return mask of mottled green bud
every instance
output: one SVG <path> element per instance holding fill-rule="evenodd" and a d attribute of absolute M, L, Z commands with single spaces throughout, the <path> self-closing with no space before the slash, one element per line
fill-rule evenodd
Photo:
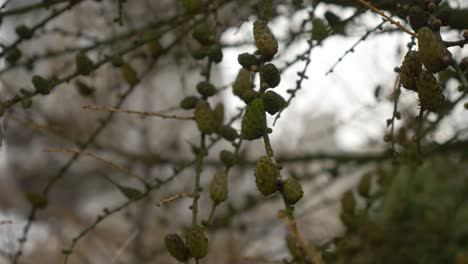
<path fill-rule="evenodd" d="M 276 39 L 268 27 L 265 21 L 258 20 L 254 22 L 253 32 L 255 43 L 259 52 L 263 57 L 266 61 L 271 60 L 278 51 L 278 43 Z"/>
<path fill-rule="evenodd" d="M 269 63 L 263 66 L 260 71 L 260 75 L 262 80 L 262 82 L 266 82 L 270 88 L 274 88 L 274 87 L 278 86 L 281 80 L 280 72 L 274 64 Z"/>
<path fill-rule="evenodd" d="M 420 74 L 417 82 L 418 92 L 418 96 L 422 107 L 427 110 L 435 112 L 439 112 L 444 102 L 444 96 L 442 90 L 437 82 L 436 78 L 429 72 L 424 70 Z"/>
<path fill-rule="evenodd" d="M 214 43 L 216 39 L 215 32 L 214 28 L 210 26 L 207 22 L 202 22 L 193 29 L 192 35 L 200 44 L 205 45 L 210 45 Z"/>
<path fill-rule="evenodd" d="M 267 91 L 263 96 L 263 100 L 265 111 L 272 115 L 276 114 L 278 112 L 286 106 L 286 102 L 284 98 L 280 95 L 273 91 Z"/>
<path fill-rule="evenodd" d="M 266 122 L 266 116 L 262 98 L 257 98 L 252 101 L 247 107 L 241 125 L 241 129 L 242 137 L 247 140 L 254 140 L 260 138 L 265 134 L 267 129 Z"/>
<path fill-rule="evenodd" d="M 178 260 L 178 261 L 183 262 L 187 261 L 190 257 L 190 253 L 189 249 L 186 244 L 181 237 L 177 234 L 167 234 L 164 239 L 166 248 L 167 249 L 171 256 Z"/>
<path fill-rule="evenodd" d="M 222 137 L 229 141 L 234 141 L 237 137 L 238 139 L 238 134 L 236 130 L 230 126 L 229 125 L 225 125 L 220 128 L 219 133 Z"/>
<path fill-rule="evenodd" d="M 433 73 L 439 72 L 447 67 L 449 63 L 448 58 L 451 55 L 446 48 L 441 38 L 435 34 L 432 30 L 427 27 L 422 27 L 418 32 L 418 43 L 419 51 L 421 55 L 421 59 L 423 63 L 427 70 Z"/>
<path fill-rule="evenodd" d="M 279 169 L 268 156 L 263 156 L 257 161 L 256 166 L 255 176 L 256 180 L 256 185 L 260 192 L 265 196 L 270 195 L 276 192 L 278 188 L 278 180 L 280 176 Z"/>
<path fill-rule="evenodd" d="M 220 160 L 226 165 L 224 166 L 230 167 L 236 164 L 237 160 L 236 156 L 233 152 L 226 150 L 222 150 L 219 155 Z"/>
<path fill-rule="evenodd" d="M 216 123 L 215 121 L 213 112 L 210 106 L 207 102 L 203 100 L 199 100 L 196 105 L 194 115 L 195 113 L 195 120 L 197 124 L 198 128 L 202 133 L 209 134 L 213 133 L 216 129 Z"/>
<path fill-rule="evenodd" d="M 252 65 L 253 66 L 257 66 L 259 62 L 259 61 L 255 55 L 247 53 L 241 53 L 243 54 L 239 54 L 237 59 L 239 63 L 244 69 L 251 70 Z"/>
<path fill-rule="evenodd" d="M 221 103 L 217 103 L 213 111 L 214 118 L 216 130 L 217 132 L 221 128 L 224 122 L 224 105 Z"/>
<path fill-rule="evenodd" d="M 223 202 L 227 199 L 228 193 L 228 183 L 227 176 L 224 170 L 218 170 L 214 175 L 211 182 L 210 187 L 210 197 L 212 201 L 216 204 L 222 203 Z"/>
<path fill-rule="evenodd" d="M 210 46 L 208 50 L 208 55 L 211 60 L 215 63 L 219 63 L 221 62 L 223 58 L 223 54 L 221 46 L 219 44 L 215 44 L 211 46 Z"/>
<path fill-rule="evenodd" d="M 203 228 L 199 226 L 195 226 L 186 232 L 186 239 L 187 243 L 191 256 L 192 256 L 197 259 L 200 259 L 206 256 L 208 251 L 208 238 L 205 236 Z"/>
<path fill-rule="evenodd" d="M 204 81 L 198 83 L 196 89 L 197 87 L 197 91 L 203 96 L 208 97 L 215 95 L 217 91 L 214 85 L 208 82 Z"/>
<path fill-rule="evenodd" d="M 186 96 L 185 99 L 184 97 L 180 103 L 180 107 L 186 110 L 192 109 L 195 108 L 196 105 L 199 99 L 198 97 L 194 96 Z"/>
<path fill-rule="evenodd" d="M 404 88 L 415 91 L 417 91 L 417 81 L 419 74 L 422 70 L 422 63 L 419 52 L 415 51 L 409 51 L 406 55 L 402 64 L 400 68 L 400 81 Z"/>
<path fill-rule="evenodd" d="M 241 69 L 239 72 L 233 85 L 233 93 L 241 99 L 247 104 L 251 102 L 258 94 L 253 90 L 251 79 L 252 73 L 249 71 L 245 69 Z"/>
<path fill-rule="evenodd" d="M 294 178 L 290 178 L 283 182 L 281 192 L 284 198 L 287 203 L 292 205 L 298 202 L 303 196 L 303 191 L 302 187 L 299 182 L 295 179 Z"/>

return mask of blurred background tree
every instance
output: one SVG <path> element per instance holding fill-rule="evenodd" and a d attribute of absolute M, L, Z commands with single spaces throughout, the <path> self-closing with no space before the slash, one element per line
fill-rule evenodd
<path fill-rule="evenodd" d="M 159 0 L 107 1 L 93 0 L 3 0 L 0 7 L 1 35 L 0 68 L 2 129 L 0 189 L 0 263 L 428 263 L 468 263 L 468 121 L 466 96 L 468 89 L 468 2 L 453 0 L 389 0 L 377 1 L 351 0 L 251 0 Z"/>

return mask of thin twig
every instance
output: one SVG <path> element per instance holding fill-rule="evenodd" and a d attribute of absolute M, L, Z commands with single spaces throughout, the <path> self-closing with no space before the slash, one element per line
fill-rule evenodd
<path fill-rule="evenodd" d="M 199 194 L 189 193 L 178 193 L 162 200 L 156 204 L 156 206 L 161 207 L 161 206 L 174 201 L 180 198 L 187 197 L 195 198 L 194 197 Z"/>
<path fill-rule="evenodd" d="M 364 0 L 354 0 L 359 2 L 376 13 L 383 17 L 391 23 L 398 27 L 399 28 L 406 33 L 407 33 L 414 37 L 417 37 L 417 34 L 402 26 L 400 22 L 396 21 L 377 8 L 375 7 L 370 3 Z"/>
<path fill-rule="evenodd" d="M 144 183 L 146 183 L 145 179 L 142 177 L 119 165 L 114 162 L 107 159 L 86 151 L 74 149 L 48 149 L 44 151 L 46 152 L 55 153 L 73 153 L 81 155 L 90 157 L 108 164 L 109 165 L 117 170 L 118 170 L 125 174 L 133 177 Z"/>
<path fill-rule="evenodd" d="M 83 108 L 81 109 L 90 110 L 104 111 L 120 113 L 135 114 L 143 116 L 159 117 L 163 119 L 167 119 L 188 120 L 192 120 L 195 118 L 193 117 L 185 117 L 173 115 L 169 115 L 158 112 L 151 112 L 141 111 L 129 110 L 118 108 L 108 107 L 104 106 L 86 105 L 81 107 Z"/>

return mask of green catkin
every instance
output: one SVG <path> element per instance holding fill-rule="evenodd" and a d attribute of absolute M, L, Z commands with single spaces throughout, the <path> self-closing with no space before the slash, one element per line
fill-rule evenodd
<path fill-rule="evenodd" d="M 266 82 L 270 88 L 274 88 L 274 87 L 278 86 L 281 80 L 280 72 L 274 64 L 269 63 L 269 64 L 264 65 L 261 69 L 260 74 L 262 81 L 262 82 Z"/>
<path fill-rule="evenodd" d="M 256 93 L 253 89 L 251 80 L 252 72 L 249 71 L 245 69 L 241 69 L 239 72 L 233 85 L 233 93 L 246 103 L 248 104 L 249 103 L 258 96 L 257 91 Z"/>
<path fill-rule="evenodd" d="M 216 131 L 220 131 L 219 130 L 222 126 L 224 122 L 224 106 L 222 103 L 218 103 L 214 108 L 213 113 L 215 123 L 215 127 Z"/>
<path fill-rule="evenodd" d="M 181 101 L 179 105 L 180 105 L 180 107 L 186 110 L 194 109 L 199 99 L 198 97 L 194 96 L 185 96 Z"/>
<path fill-rule="evenodd" d="M 234 141 L 237 137 L 238 139 L 238 134 L 236 130 L 230 126 L 229 125 L 225 125 L 220 128 L 219 133 L 223 138 L 229 141 Z"/>
<path fill-rule="evenodd" d="M 200 259 L 206 256 L 208 251 L 208 239 L 205 235 L 204 230 L 201 226 L 195 226 L 191 228 L 186 232 L 186 237 L 187 245 L 189 249 L 191 256 L 192 256 L 197 259 Z"/>
<path fill-rule="evenodd" d="M 406 55 L 400 68 L 400 81 L 403 87 L 410 90 L 417 91 L 417 81 L 419 74 L 422 70 L 422 63 L 421 58 L 419 52 L 415 51 L 409 51 Z"/>
<path fill-rule="evenodd" d="M 266 121 L 266 116 L 262 98 L 257 98 L 252 101 L 247 107 L 243 118 L 241 124 L 241 129 L 242 137 L 247 140 L 253 140 L 261 138 L 265 134 L 267 130 Z"/>
<path fill-rule="evenodd" d="M 136 72 L 130 64 L 127 63 L 123 63 L 121 67 L 121 71 L 123 79 L 129 84 L 132 85 L 136 85 L 139 81 L 138 77 Z"/>
<path fill-rule="evenodd" d="M 258 189 L 262 194 L 266 196 L 275 193 L 278 189 L 278 180 L 280 176 L 279 169 L 268 156 L 264 156 L 257 160 L 255 173 L 256 185 Z"/>
<path fill-rule="evenodd" d="M 207 102 L 203 100 L 199 100 L 196 105 L 194 113 L 195 117 L 195 120 L 200 131 L 201 132 L 205 134 L 209 134 L 213 133 L 216 129 L 216 123 L 215 121 L 213 112 L 208 102 Z"/>
<path fill-rule="evenodd" d="M 94 64 L 92 60 L 85 54 L 81 52 L 75 56 L 75 62 L 77 70 L 78 73 L 82 75 L 88 75 L 92 72 L 94 68 Z"/>
<path fill-rule="evenodd" d="M 444 69 L 448 66 L 448 62 L 447 58 L 450 54 L 447 49 L 440 37 L 435 34 L 432 30 L 427 27 L 422 27 L 418 32 L 418 46 L 422 61 L 427 70 L 433 73 L 436 73 Z"/>
<path fill-rule="evenodd" d="M 236 164 L 237 160 L 236 156 L 233 152 L 226 150 L 222 150 L 219 155 L 220 160 L 221 160 L 226 167 L 230 167 Z"/>
<path fill-rule="evenodd" d="M 223 202 L 227 199 L 228 195 L 228 183 L 227 176 L 224 170 L 218 170 L 213 176 L 210 186 L 210 197 L 212 201 L 216 204 L 219 204 Z"/>
<path fill-rule="evenodd" d="M 166 235 L 164 240 L 166 248 L 170 254 L 170 255 L 176 259 L 181 262 L 183 262 L 187 261 L 190 257 L 190 253 L 189 249 L 186 244 L 181 237 L 177 234 L 170 234 Z"/>
<path fill-rule="evenodd" d="M 203 96 L 205 97 L 209 97 L 215 95 L 217 91 L 214 85 L 208 82 L 204 81 L 198 83 L 196 88 L 199 93 Z"/>
<path fill-rule="evenodd" d="M 426 71 L 422 71 L 419 75 L 417 84 L 418 90 L 418 95 L 420 102 L 421 106 L 425 109 L 434 112 L 439 112 L 444 102 L 444 96 L 442 90 L 437 82 L 436 78 L 430 72 Z"/>
<path fill-rule="evenodd" d="M 252 68 L 252 66 L 257 66 L 259 63 L 259 61 L 255 55 L 247 53 L 241 53 L 243 54 L 239 54 L 237 59 L 239 64 L 245 69 L 247 70 L 251 70 Z"/>
<path fill-rule="evenodd" d="M 298 202 L 303 197 L 303 193 L 304 193 L 301 185 L 297 180 L 293 178 L 290 178 L 283 182 L 281 192 L 283 196 L 283 197 L 287 203 L 292 205 Z"/>
<path fill-rule="evenodd" d="M 256 46 L 259 52 L 263 57 L 265 61 L 271 60 L 278 51 L 278 43 L 276 39 L 268 27 L 265 21 L 258 20 L 254 22 L 253 33 Z"/>
<path fill-rule="evenodd" d="M 278 112 L 286 106 L 286 102 L 284 98 L 280 95 L 273 91 L 267 91 L 263 96 L 263 100 L 265 111 L 272 115 L 276 114 Z"/>

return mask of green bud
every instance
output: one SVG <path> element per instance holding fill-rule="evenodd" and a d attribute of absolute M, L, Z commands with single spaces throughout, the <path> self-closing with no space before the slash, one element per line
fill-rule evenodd
<path fill-rule="evenodd" d="M 184 97 L 180 103 L 180 107 L 186 110 L 192 109 L 195 108 L 196 105 L 199 99 L 198 97 L 194 96 L 186 96 L 185 99 Z"/>
<path fill-rule="evenodd" d="M 281 110 L 286 106 L 286 102 L 284 98 L 278 94 L 272 91 L 267 91 L 263 96 L 263 104 L 264 102 L 265 111 L 269 113 L 270 115 L 274 115 L 275 114 Z"/>
<path fill-rule="evenodd" d="M 260 71 L 260 75 L 263 82 L 265 82 L 272 88 L 278 86 L 281 80 L 280 72 L 274 64 L 269 63 L 263 66 Z"/>
<path fill-rule="evenodd" d="M 232 152 L 227 150 L 222 150 L 219 155 L 220 160 L 224 163 L 226 167 L 230 167 L 236 164 L 237 160 L 237 159 L 236 155 Z"/>
<path fill-rule="evenodd" d="M 348 190 L 348 191 L 344 193 L 341 199 L 341 203 L 342 209 L 344 214 L 350 215 L 354 215 L 356 204 L 354 196 L 351 190 Z"/>
<path fill-rule="evenodd" d="M 161 44 L 157 41 L 152 41 L 147 44 L 147 46 L 149 51 L 153 59 L 157 59 L 162 53 L 162 49 L 163 51 Z"/>
<path fill-rule="evenodd" d="M 216 129 L 216 121 L 215 121 L 213 112 L 210 106 L 207 102 L 203 100 L 199 100 L 196 105 L 194 115 L 195 113 L 195 120 L 197 124 L 198 128 L 202 133 L 209 134 L 213 133 Z"/>
<path fill-rule="evenodd" d="M 238 134 L 236 130 L 230 126 L 229 125 L 225 125 L 220 128 L 219 133 L 222 137 L 229 141 L 234 141 L 238 136 Z"/>
<path fill-rule="evenodd" d="M 421 58 L 419 52 L 415 51 L 409 51 L 406 55 L 402 64 L 400 68 L 400 81 L 403 87 L 410 90 L 417 91 L 417 86 L 416 84 L 419 73 L 422 71 L 422 63 Z"/>
<path fill-rule="evenodd" d="M 213 111 L 214 118 L 216 127 L 216 131 L 220 131 L 219 130 L 222 126 L 224 122 L 224 105 L 221 103 L 217 103 Z"/>
<path fill-rule="evenodd" d="M 198 83 L 196 89 L 197 87 L 197 91 L 203 96 L 208 97 L 215 95 L 217 91 L 214 85 L 208 82 L 204 81 Z"/>
<path fill-rule="evenodd" d="M 436 35 L 432 30 L 427 27 L 422 27 L 418 32 L 418 42 L 419 52 L 421 55 L 421 59 L 424 65 L 429 72 L 434 73 L 438 72 L 444 69 L 448 66 L 449 61 L 445 58 L 451 56 L 450 52 L 447 49 L 440 36 Z"/>
<path fill-rule="evenodd" d="M 436 78 L 430 72 L 423 70 L 419 75 L 417 83 L 418 93 L 419 100 L 422 107 L 427 110 L 435 112 L 439 112 L 443 106 L 444 100 L 444 96 L 442 90 L 437 82 Z"/>
<path fill-rule="evenodd" d="M 239 54 L 237 59 L 238 59 L 239 64 L 245 69 L 250 70 L 252 66 L 254 66 L 258 65 L 259 61 L 255 55 L 247 53 L 241 53 L 243 54 Z"/>
<path fill-rule="evenodd" d="M 199 60 L 203 59 L 208 55 L 208 51 L 205 47 L 201 47 L 196 49 L 191 53 L 191 54 L 194 59 Z"/>
<path fill-rule="evenodd" d="M 411 26 L 414 31 L 417 31 L 423 27 L 427 26 L 428 24 L 428 15 L 421 7 L 417 6 L 413 6 L 410 10 L 408 15 L 409 21 Z"/>
<path fill-rule="evenodd" d="M 182 262 L 188 261 L 190 257 L 190 253 L 189 249 L 186 244 L 181 237 L 177 234 L 167 234 L 164 239 L 166 248 L 172 257 L 173 257 L 179 261 Z"/>
<path fill-rule="evenodd" d="M 280 174 L 278 168 L 269 157 L 263 156 L 257 161 L 256 166 L 255 176 L 256 180 L 256 185 L 260 192 L 265 196 L 270 195 L 276 192 L 278 188 L 278 181 Z"/>
<path fill-rule="evenodd" d="M 299 182 L 295 179 L 294 178 L 290 178 L 283 182 L 281 191 L 284 198 L 287 203 L 292 205 L 298 202 L 303 196 L 303 191 L 302 187 Z"/>
<path fill-rule="evenodd" d="M 212 201 L 216 204 L 222 203 L 223 202 L 227 199 L 228 193 L 228 183 L 227 176 L 224 170 L 218 170 L 214 175 L 211 182 L 210 187 L 210 197 Z"/>
<path fill-rule="evenodd" d="M 201 24 L 197 25 L 194 29 L 192 33 L 192 35 L 200 44 L 205 45 L 210 45 L 214 43 L 216 39 L 215 32 L 215 30 L 206 22 L 202 22 Z"/>
<path fill-rule="evenodd" d="M 208 50 L 208 55 L 211 60 L 215 63 L 219 63 L 221 62 L 223 58 L 223 54 L 221 46 L 219 44 L 215 44 L 211 46 L 210 46 Z"/>
<path fill-rule="evenodd" d="M 278 43 L 276 39 L 268 27 L 265 21 L 258 20 L 254 22 L 253 32 L 255 43 L 260 53 L 266 61 L 271 60 L 278 51 Z"/>
<path fill-rule="evenodd" d="M 241 132 L 244 139 L 249 140 L 254 140 L 260 138 L 265 134 L 267 129 L 266 122 L 266 117 L 263 102 L 264 101 L 260 98 L 255 99 L 247 106 L 246 111 L 242 120 L 241 127 Z"/>
<path fill-rule="evenodd" d="M 205 236 L 203 228 L 199 226 L 195 226 L 186 232 L 186 239 L 187 243 L 191 256 L 192 256 L 197 259 L 200 259 L 206 256 L 208 251 L 208 238 Z"/>

